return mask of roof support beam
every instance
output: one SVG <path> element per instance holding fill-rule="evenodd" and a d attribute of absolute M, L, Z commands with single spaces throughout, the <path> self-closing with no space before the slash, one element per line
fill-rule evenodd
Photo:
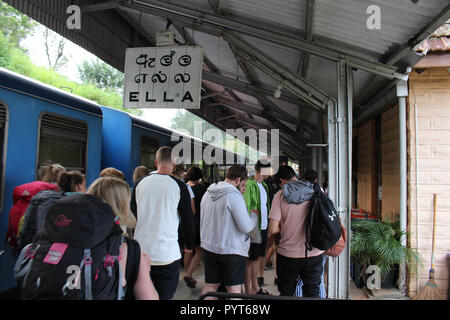
<path fill-rule="evenodd" d="M 313 37 L 314 21 L 314 14 L 315 0 L 307 0 L 305 6 L 305 39 L 311 41 L 312 41 Z M 310 54 L 305 52 L 301 55 L 298 66 L 297 71 L 301 76 L 301 77 L 306 79 L 307 77 L 309 66 Z"/>
<path fill-rule="evenodd" d="M 178 33 L 183 36 L 186 43 L 188 43 L 192 45 L 196 45 L 195 41 L 192 38 L 187 32 L 183 32 L 184 27 L 178 23 L 172 23 L 173 26 Z M 221 73 L 220 72 L 214 64 L 205 56 L 204 55 L 203 61 L 206 66 L 212 71 L 217 73 Z M 241 100 L 233 91 L 228 88 L 225 88 L 225 91 L 236 100 L 236 101 L 241 102 Z"/>
<path fill-rule="evenodd" d="M 428 37 L 441 26 L 450 18 L 450 5 L 448 5 L 428 23 L 423 27 L 420 30 L 415 36 L 410 39 L 394 52 L 384 59 L 385 63 L 388 65 L 392 65 L 396 63 L 406 56 L 415 46 L 419 44 Z M 379 86 L 376 85 L 380 78 L 374 74 L 368 81 L 369 86 L 367 90 L 361 96 L 363 100 L 361 102 L 366 105 L 371 105 L 367 102 L 367 99 L 373 99 L 374 94 L 380 90 Z"/>
<path fill-rule="evenodd" d="M 274 113 L 278 113 L 282 119 L 284 119 L 289 122 L 291 122 L 292 116 L 270 100 L 260 91 L 256 88 L 256 97 L 260 102 L 266 114 L 270 115 L 272 117 Z M 226 37 L 231 49 L 241 68 L 244 72 L 247 79 L 252 85 L 256 84 L 256 82 L 245 64 L 241 59 L 239 59 L 238 53 L 236 49 L 234 41 L 230 41 L 228 37 Z M 300 126 L 305 129 L 303 124 L 300 121 L 296 122 L 296 127 Z"/>
<path fill-rule="evenodd" d="M 396 72 L 396 68 L 342 52 L 333 50 L 314 42 L 300 38 L 284 32 L 268 28 L 266 24 L 254 25 L 256 24 L 250 24 L 243 19 L 224 17 L 184 7 L 180 5 L 156 0 L 148 0 L 144 1 L 132 0 L 122 0 L 119 4 L 127 7 L 142 11 L 148 12 L 154 15 L 174 19 L 189 25 L 195 25 L 196 29 L 207 33 L 211 33 L 211 28 L 221 31 L 227 30 L 239 32 L 284 46 L 303 51 L 333 61 L 345 60 L 352 67 L 381 75 L 387 78 L 399 78 L 403 80 L 407 80 L 407 76 Z"/>
<path fill-rule="evenodd" d="M 203 70 L 202 76 L 204 80 L 210 81 L 223 86 L 245 93 L 254 97 L 258 99 L 259 95 L 258 90 L 264 94 L 264 95 L 268 95 L 273 94 L 273 91 L 259 88 L 258 89 L 244 82 L 238 81 L 237 80 L 222 76 L 215 73 Z M 310 127 L 314 129 L 317 125 L 303 120 L 296 120 L 293 116 L 289 116 L 289 118 L 280 118 L 283 120 L 290 122 L 295 121 L 295 123 L 299 123 Z M 270 101 L 267 97 L 266 99 Z M 294 102 L 295 101 L 289 101 Z"/>
<path fill-rule="evenodd" d="M 382 112 L 388 108 L 393 106 L 398 103 L 396 92 L 396 85 L 394 81 L 387 86 L 381 90 L 377 96 L 372 99 L 367 105 L 367 106 L 363 108 L 358 110 L 355 115 L 355 123 L 354 121 L 355 126 L 359 126 L 361 124 L 366 120 Z"/>
<path fill-rule="evenodd" d="M 330 97 L 319 89 L 295 73 L 291 71 L 285 66 L 258 49 L 243 39 L 233 32 L 225 32 L 223 37 L 240 48 L 237 52 L 238 57 L 253 65 L 271 77 L 281 85 L 298 96 L 307 103 L 311 104 L 319 110 L 325 109 Z"/>
<path fill-rule="evenodd" d="M 231 78 L 223 76 L 217 73 L 203 70 L 202 75 L 203 75 L 203 79 L 223 86 L 231 89 L 236 90 L 254 97 L 257 98 L 259 92 L 263 93 L 264 95 L 273 96 L 275 88 L 269 88 L 267 89 L 255 86 L 248 83 Z M 284 93 L 283 92 L 279 99 L 295 104 L 300 104 L 301 100 L 291 95 Z M 316 110 L 314 107 L 308 104 L 302 104 L 302 107 L 308 108 L 312 110 Z"/>
<path fill-rule="evenodd" d="M 89 13 L 106 10 L 113 9 L 117 7 L 118 3 L 119 2 L 115 0 L 113 1 L 107 1 L 100 3 L 87 5 L 81 6 L 81 11 L 84 13 Z"/>
<path fill-rule="evenodd" d="M 156 45 L 156 41 L 153 36 L 148 33 L 144 28 L 134 21 L 134 19 L 125 11 L 118 7 L 115 7 L 115 11 L 126 21 L 130 24 L 130 26 L 136 30 L 140 35 L 148 41 L 150 45 L 154 46 Z"/>

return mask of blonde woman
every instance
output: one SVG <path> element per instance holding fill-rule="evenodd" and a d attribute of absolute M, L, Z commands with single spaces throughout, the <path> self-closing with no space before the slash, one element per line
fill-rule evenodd
<path fill-rule="evenodd" d="M 58 164 L 53 164 L 46 166 L 42 166 L 40 169 L 39 175 L 40 177 L 40 181 L 42 181 L 50 183 L 57 184 L 59 174 L 64 171 L 65 171 L 65 169 L 62 165 Z"/>
<path fill-rule="evenodd" d="M 130 201 L 131 193 L 129 185 L 123 180 L 113 177 L 104 177 L 96 179 L 86 192 L 99 198 L 110 205 L 114 213 L 119 219 L 120 225 L 124 233 L 126 233 L 128 229 L 132 229 L 136 227 L 136 218 L 131 212 L 129 205 Z"/>
<path fill-rule="evenodd" d="M 137 180 L 149 174 L 150 172 L 150 171 L 147 167 L 143 166 L 139 166 L 135 168 L 133 176 L 133 183 L 135 184 Z"/>
<path fill-rule="evenodd" d="M 127 183 L 119 178 L 109 177 L 103 177 L 95 180 L 86 193 L 97 197 L 109 205 L 114 213 L 119 219 L 122 230 L 129 228 L 134 228 L 136 225 L 136 220 L 129 207 L 131 192 Z M 157 300 L 159 297 L 157 292 L 150 277 L 150 271 L 151 261 L 149 256 L 141 251 L 138 242 L 131 240 L 127 240 L 133 242 L 136 247 L 139 248 L 140 256 L 139 270 L 132 292 L 135 295 L 129 297 L 138 300 Z M 120 266 L 123 271 L 123 275 L 122 282 L 124 287 L 126 284 L 125 276 L 127 267 L 133 267 L 128 264 L 127 258 L 128 250 L 127 243 L 124 242 L 120 248 L 120 257 L 121 255 Z"/>
<path fill-rule="evenodd" d="M 120 179 L 125 180 L 125 176 L 122 171 L 112 167 L 108 167 L 108 168 L 103 169 L 100 173 L 99 177 L 115 177 Z"/>

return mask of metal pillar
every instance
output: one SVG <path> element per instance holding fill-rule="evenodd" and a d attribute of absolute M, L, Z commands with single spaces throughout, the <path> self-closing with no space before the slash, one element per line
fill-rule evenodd
<path fill-rule="evenodd" d="M 333 201 L 341 219 L 342 223 L 347 230 L 350 230 L 351 190 L 351 173 L 352 119 L 353 75 L 352 70 L 344 60 L 337 63 L 338 85 L 338 100 L 329 104 L 328 113 L 329 175 L 329 197 Z M 341 255 L 337 258 L 329 258 L 328 271 L 328 298 L 349 299 L 349 269 L 350 253 L 348 244 Z"/>
<path fill-rule="evenodd" d="M 399 99 L 399 142 L 400 176 L 400 227 L 402 231 L 407 231 L 407 149 L 407 139 L 406 116 L 406 98 L 408 95 L 408 87 L 406 81 L 400 81 L 397 85 L 397 95 Z M 400 264 L 399 277 L 399 288 L 402 293 L 406 295 L 406 268 L 405 263 Z M 401 240 L 402 246 L 407 246 L 407 241 L 406 236 L 403 236 Z"/>
<path fill-rule="evenodd" d="M 319 147 L 317 153 L 318 151 L 317 158 L 317 165 L 318 181 L 321 186 L 323 186 L 323 156 L 324 148 L 320 147 Z M 324 143 L 323 138 L 323 119 L 322 112 L 317 112 L 317 127 L 318 137 L 319 143 Z"/>

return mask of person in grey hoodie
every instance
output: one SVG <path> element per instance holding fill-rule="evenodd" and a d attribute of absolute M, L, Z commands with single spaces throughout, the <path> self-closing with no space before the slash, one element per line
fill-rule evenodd
<path fill-rule="evenodd" d="M 210 186 L 204 195 L 201 204 L 200 236 L 201 240 L 201 246 L 204 250 L 205 285 L 201 293 L 216 292 L 222 282 L 225 286 L 228 293 L 241 293 L 241 286 L 245 280 L 245 273 L 250 243 L 249 233 L 256 227 L 258 219 L 257 213 L 253 212 L 249 215 L 242 193 L 247 180 L 247 171 L 245 167 L 236 164 L 227 170 L 225 181 Z"/>

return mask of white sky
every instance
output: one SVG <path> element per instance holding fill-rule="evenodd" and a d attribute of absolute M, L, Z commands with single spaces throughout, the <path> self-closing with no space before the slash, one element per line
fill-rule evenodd
<path fill-rule="evenodd" d="M 65 75 L 71 80 L 81 83 L 79 76 L 77 65 L 81 64 L 83 60 L 91 60 L 95 59 L 95 55 L 92 54 L 69 40 L 66 39 L 66 42 L 64 52 L 68 59 L 68 63 L 62 66 L 58 71 L 61 74 Z M 45 50 L 43 31 L 44 32 L 44 28 L 41 24 L 36 30 L 33 35 L 29 35 L 21 44 L 28 49 L 28 53 L 33 63 L 41 66 L 48 67 L 48 62 Z M 149 122 L 165 127 L 169 127 L 171 123 L 171 119 L 175 116 L 177 109 L 141 109 L 143 112 L 141 118 Z"/>

